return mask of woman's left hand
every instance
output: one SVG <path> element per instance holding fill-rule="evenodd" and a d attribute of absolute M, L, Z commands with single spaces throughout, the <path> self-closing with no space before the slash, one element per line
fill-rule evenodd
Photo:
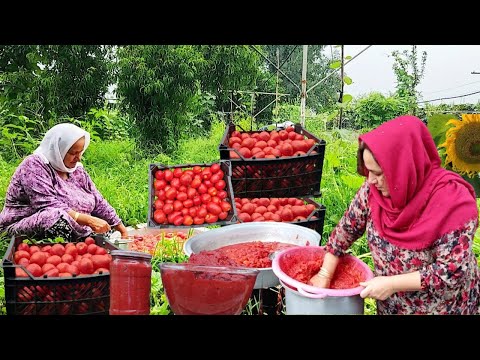
<path fill-rule="evenodd" d="M 384 300 L 391 296 L 392 294 L 396 292 L 394 288 L 394 282 L 392 276 L 379 276 L 364 282 L 360 282 L 360 286 L 364 286 L 366 288 L 361 291 L 360 296 L 363 298 L 369 297 L 378 300 Z"/>

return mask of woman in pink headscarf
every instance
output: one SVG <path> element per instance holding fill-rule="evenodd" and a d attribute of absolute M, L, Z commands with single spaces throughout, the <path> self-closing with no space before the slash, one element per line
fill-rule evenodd
<path fill-rule="evenodd" d="M 443 169 L 435 144 L 428 130 L 421 120 L 413 116 L 402 116 L 387 122 L 375 129 L 359 137 L 358 170 L 366 179 L 339 223 L 331 234 L 326 247 L 327 252 L 320 272 L 311 279 L 310 283 L 315 286 L 328 288 L 340 257 L 365 231 L 375 266 L 373 279 L 359 284 L 365 287 L 360 296 L 377 299 L 377 314 L 480 314 L 480 273 L 472 247 L 474 235 L 478 226 L 478 212 L 473 187 L 455 173 Z"/>
<path fill-rule="evenodd" d="M 119 231 L 122 235 L 127 236 L 127 230 L 113 208 L 101 195 L 80 162 L 82 156 L 90 142 L 90 134 L 73 124 L 66 123 L 56 125 L 47 131 L 39 146 L 32 155 L 27 156 L 15 171 L 8 188 L 4 207 L 0 215 L 0 231 L 6 231 L 10 235 L 25 235 L 39 239 L 61 237 L 68 241 L 84 238 L 92 233 L 108 233 L 112 228 Z"/>

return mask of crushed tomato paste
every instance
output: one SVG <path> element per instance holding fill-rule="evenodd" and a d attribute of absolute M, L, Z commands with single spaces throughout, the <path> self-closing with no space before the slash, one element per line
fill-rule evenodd
<path fill-rule="evenodd" d="M 175 314 L 180 315 L 236 315 L 242 312 L 247 303 L 255 283 L 256 275 L 252 274 L 240 274 L 210 271 L 190 270 L 187 268 L 183 270 L 167 269 L 162 269 L 162 281 L 170 306 Z"/>
<path fill-rule="evenodd" d="M 312 253 L 304 254 L 300 253 L 295 256 L 285 256 L 280 264 L 282 271 L 290 277 L 300 282 L 307 284 L 311 278 L 318 273 L 323 263 L 324 253 L 317 252 L 312 259 Z M 330 288 L 333 289 L 348 289 L 357 287 L 361 281 L 365 281 L 365 274 L 362 268 L 357 264 L 353 258 L 347 257 L 341 257 L 331 281 Z"/>
<path fill-rule="evenodd" d="M 189 261 L 191 263 L 202 265 L 223 266 L 237 266 L 259 268 L 267 268 L 272 266 L 272 261 L 269 257 L 271 253 L 293 247 L 298 245 L 278 242 L 270 242 L 255 241 L 230 245 L 228 245 L 211 251 L 204 250 L 190 256 Z"/>

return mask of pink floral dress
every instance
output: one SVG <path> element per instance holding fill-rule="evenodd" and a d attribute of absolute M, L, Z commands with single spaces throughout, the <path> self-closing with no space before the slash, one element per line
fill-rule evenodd
<path fill-rule="evenodd" d="M 384 301 L 377 301 L 377 314 L 480 314 L 480 271 L 472 247 L 474 235 L 478 224 L 478 219 L 468 222 L 462 227 L 437 239 L 430 248 L 418 251 L 404 249 L 393 245 L 379 235 L 372 221 L 368 203 L 369 185 L 366 181 L 359 190 L 339 223 L 333 231 L 326 246 L 326 250 L 337 256 L 343 255 L 356 239 L 362 236 L 365 231 L 374 264 L 374 276 L 387 276 L 420 271 L 422 291 L 400 292 L 395 293 Z"/>

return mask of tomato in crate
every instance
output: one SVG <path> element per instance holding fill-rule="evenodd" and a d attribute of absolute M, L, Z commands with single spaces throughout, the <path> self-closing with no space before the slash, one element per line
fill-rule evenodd
<path fill-rule="evenodd" d="M 173 227 L 185 229 L 209 225 L 227 225 L 236 223 L 236 210 L 233 204 L 233 192 L 230 178 L 231 170 L 230 161 L 219 161 L 218 163 L 202 164 L 190 164 L 170 166 L 155 164 L 150 164 L 149 187 L 149 202 L 147 227 L 152 228 L 166 228 Z"/>
<path fill-rule="evenodd" d="M 316 137 L 305 129 L 300 124 L 278 131 L 238 131 L 232 122 L 226 129 L 223 137 L 219 146 L 220 158 L 231 162 L 232 174 L 231 182 L 235 196 L 254 198 L 267 197 L 276 197 L 319 196 L 326 142 Z"/>
<path fill-rule="evenodd" d="M 13 236 L 2 262 L 4 272 L 5 292 L 7 315 L 45 315 L 108 314 L 110 302 L 110 281 L 109 268 L 110 258 L 109 251 L 118 249 L 99 234 L 92 238 L 88 238 L 83 242 L 59 244 L 40 244 L 30 246 L 23 241 L 28 239 L 24 236 Z"/>

